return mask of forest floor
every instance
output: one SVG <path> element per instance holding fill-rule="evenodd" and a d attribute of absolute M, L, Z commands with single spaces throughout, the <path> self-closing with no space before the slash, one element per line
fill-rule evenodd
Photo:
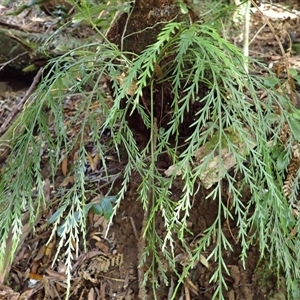
<path fill-rule="evenodd" d="M 82 240 L 79 256 L 74 262 L 70 299 L 107 299 L 124 300 L 138 299 L 138 244 L 143 218 L 141 203 L 137 201 L 137 189 L 140 178 L 133 174 L 131 186 L 119 208 L 107 235 L 106 231 L 108 223 L 104 216 L 89 213 L 86 236 Z M 0 286 L 0 300 L 9 299 L 63 299 L 66 291 L 66 277 L 64 273 L 64 266 L 58 261 L 63 260 L 64 254 L 60 254 L 57 261 L 52 265 L 58 237 L 47 244 L 52 230 L 51 226 L 47 226 L 47 221 L 57 208 L 54 206 L 39 219 L 34 232 L 29 234 L 20 248 L 12 264 L 8 278 L 4 285 Z M 259 245 L 249 248 L 245 267 L 239 259 L 241 247 L 236 237 L 238 229 L 234 220 L 224 220 L 222 229 L 235 249 L 222 253 L 231 275 L 224 275 L 229 290 L 224 292 L 225 300 L 286 299 L 286 292 L 283 278 L 277 279 L 275 274 L 262 262 L 257 266 L 260 256 Z M 281 76 L 281 67 L 283 56 L 276 40 L 269 26 L 263 27 L 265 22 L 257 10 L 251 16 L 251 36 L 250 55 L 266 64 Z M 295 46 L 300 40 L 300 7 L 294 4 L 294 11 L 290 8 L 285 10 L 283 5 L 277 3 L 272 5 L 264 4 L 263 12 L 268 18 L 286 51 L 290 48 L 289 32 Z M 192 235 L 185 237 L 191 246 L 214 221 L 217 211 L 217 202 L 205 199 L 207 191 L 200 189 L 194 199 L 194 203 L 188 221 Z M 209 282 L 214 270 L 214 263 L 210 262 L 209 268 L 199 262 L 190 274 L 175 299 L 211 299 L 215 286 Z M 5 120 L 9 113 L 29 87 L 13 78 L 0 78 L 0 123 Z M 53 201 L 57 200 L 57 191 L 66 190 L 71 182 L 64 175 L 64 170 L 62 170 L 49 190 Z M 101 194 L 105 184 L 92 180 L 99 175 L 102 167 L 98 164 L 89 167 L 90 188 Z M 175 274 L 169 273 L 170 286 L 161 285 L 157 292 L 157 300 L 168 299 L 176 283 Z M 296 46 L 288 53 L 290 66 L 300 71 L 300 54 Z M 123 171 L 126 161 L 120 162 L 112 155 L 108 164 L 112 174 L 117 174 Z M 81 97 L 75 97 L 66 105 L 65 114 L 71 114 Z M 237 46 L 241 46 L 241 38 L 233 28 L 227 34 Z M 180 185 L 171 189 L 173 196 L 180 195 Z M 121 184 L 120 178 L 116 178 L 113 192 L 117 193 L 117 186 Z M 158 231 L 164 232 L 164 224 L 158 220 Z M 86 237 L 88 250 L 84 252 L 83 241 Z M 183 249 L 176 249 L 177 256 L 184 255 Z M 203 255 L 207 257 L 211 251 L 209 247 Z M 244 195 L 246 201 L 249 195 Z M 178 263 L 179 271 L 182 266 Z"/>

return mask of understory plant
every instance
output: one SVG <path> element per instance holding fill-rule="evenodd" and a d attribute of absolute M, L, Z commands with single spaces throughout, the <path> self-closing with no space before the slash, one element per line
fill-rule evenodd
<path fill-rule="evenodd" d="M 126 164 L 121 173 L 122 183 L 116 198 L 111 218 L 118 213 L 118 209 L 127 192 L 133 174 L 139 174 L 140 182 L 137 193 L 146 217 L 143 235 L 145 242 L 140 264 L 147 263 L 148 268 L 144 275 L 144 285 L 151 278 L 154 293 L 160 283 L 169 284 L 168 272 L 173 271 L 179 278 L 171 299 L 176 299 L 178 289 L 204 252 L 209 253 L 204 260 L 217 263 L 210 281 L 216 284 L 213 299 L 224 299 L 223 293 L 227 286 L 224 277 L 229 271 L 224 260 L 224 251 L 233 251 L 233 246 L 222 230 L 224 219 L 228 218 L 237 225 L 238 231 L 236 238 L 241 245 L 241 260 L 245 263 L 249 247 L 258 242 L 262 257 L 267 256 L 278 271 L 285 274 L 289 295 L 293 297 L 299 275 L 299 263 L 298 240 L 290 234 L 293 228 L 300 229 L 295 206 L 297 198 L 299 172 L 297 168 L 287 183 L 287 175 L 290 165 L 297 157 L 299 134 L 298 112 L 291 103 L 279 81 L 272 73 L 265 69 L 266 77 L 251 75 L 251 68 L 259 63 L 250 61 L 248 74 L 244 71 L 245 59 L 238 48 L 222 38 L 212 25 L 195 23 L 170 22 L 163 28 L 154 44 L 150 45 L 139 55 L 123 52 L 107 41 L 82 46 L 49 62 L 49 71 L 28 103 L 20 123 L 16 128 L 11 143 L 11 153 L 0 177 L 0 262 L 4 263 L 7 239 L 10 235 L 14 243 L 11 250 L 15 251 L 22 232 L 22 212 L 29 211 L 29 222 L 34 222 L 38 212 L 46 205 L 44 183 L 46 178 L 54 183 L 57 172 L 66 156 L 77 154 L 68 173 L 73 178 L 71 186 L 59 194 L 59 211 L 51 221 L 54 236 L 59 228 L 59 242 L 56 256 L 63 251 L 63 258 L 67 268 L 68 280 L 72 277 L 72 268 L 80 240 L 85 237 L 87 210 L 92 193 L 86 189 L 86 166 L 89 161 L 86 146 L 87 141 L 92 142 L 100 158 L 103 168 L 102 179 L 112 186 L 114 182 L 104 155 L 113 149 L 121 159 L 126 158 Z M 216 220 L 207 228 L 192 250 L 186 241 L 186 235 L 191 233 L 188 227 L 188 218 L 195 205 L 193 198 L 200 186 L 204 186 L 203 173 L 213 178 L 205 198 L 217 202 Z M 156 87 L 166 85 L 171 96 L 168 100 L 168 122 L 160 122 L 155 109 L 158 99 Z M 128 119 L 133 113 L 138 115 L 147 133 L 147 142 L 140 146 Z M 79 93 L 82 98 L 72 116 L 67 120 L 63 113 L 65 103 Z M 188 258 L 182 270 L 178 271 L 175 255 L 175 243 L 180 243 Z M 157 163 L 161 154 L 167 155 L 170 163 L 167 175 L 158 167 Z M 172 196 L 173 181 L 180 179 L 182 185 L 180 197 L 175 200 Z M 99 88 L 102 78 L 109 82 L 112 93 L 112 98 Z M 163 237 L 156 229 L 157 218 L 162 218 L 165 228 Z M 105 145 L 100 138 L 109 130 L 111 143 Z M 224 184 L 231 198 L 230 206 L 225 204 Z M 242 196 L 246 186 L 251 192 L 247 202 Z M 229 154 L 233 165 L 229 167 L 223 157 Z M 48 167 L 48 174 L 42 172 L 46 163 Z M 199 149 L 204 149 L 205 155 L 199 156 Z M 189 136 L 182 134 L 184 125 Z M 104 197 L 112 194 L 109 187 Z M 86 93 L 86 85 L 92 88 Z M 193 110 L 195 114 L 187 121 Z M 142 99 L 147 95 L 147 103 Z"/>

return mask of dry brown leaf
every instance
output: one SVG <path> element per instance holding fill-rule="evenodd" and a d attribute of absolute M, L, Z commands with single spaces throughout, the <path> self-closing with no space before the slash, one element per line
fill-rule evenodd
<path fill-rule="evenodd" d="M 93 223 L 94 213 L 91 209 L 88 211 L 88 216 L 87 220 L 88 218 L 88 223 L 91 224 Z"/>
<path fill-rule="evenodd" d="M 100 294 L 101 298 L 99 299 L 105 299 L 105 292 L 107 284 L 107 282 L 105 282 L 101 281 L 100 284 Z"/>
<path fill-rule="evenodd" d="M 74 176 L 68 176 L 68 177 L 64 179 L 62 183 L 61 182 L 60 187 L 65 187 L 69 184 L 74 182 Z"/>
<path fill-rule="evenodd" d="M 292 237 L 296 236 L 297 232 L 297 227 L 295 226 L 290 233 L 291 238 Z"/>
<path fill-rule="evenodd" d="M 90 164 L 91 169 L 93 172 L 96 171 L 99 160 L 99 156 L 97 153 L 93 158 L 92 156 L 89 152 L 87 155 L 88 156 L 88 160 Z"/>
<path fill-rule="evenodd" d="M 216 152 L 214 157 L 211 158 L 209 163 L 204 167 L 200 176 L 199 177 L 201 182 L 206 189 L 208 189 L 215 183 L 224 178 L 227 172 L 234 166 L 236 162 L 233 153 L 229 152 L 227 145 L 224 145 L 220 153 Z M 227 131 L 232 143 L 233 143 L 239 148 L 238 153 L 243 156 L 246 156 L 249 145 L 249 141 L 251 141 L 251 146 L 252 148 L 256 147 L 256 143 L 254 139 L 247 128 L 244 129 L 246 134 L 247 132 L 248 134 L 247 138 L 248 142 L 247 148 L 242 136 L 238 136 L 238 134 L 233 132 L 229 127 Z M 215 146 L 215 141 L 213 138 L 203 146 L 196 150 L 193 155 L 195 159 L 195 165 L 201 165 L 205 158 L 211 151 Z"/>
<path fill-rule="evenodd" d="M 73 162 L 77 160 L 78 158 L 78 151 L 75 151 L 73 155 Z"/>
<path fill-rule="evenodd" d="M 184 284 L 186 288 L 187 287 L 196 295 L 198 295 L 198 287 L 193 283 L 189 277 L 186 277 L 185 280 Z"/>
<path fill-rule="evenodd" d="M 20 298 L 18 298 L 18 300 L 25 299 L 30 299 L 33 294 L 35 293 L 35 289 L 29 289 L 27 290 L 21 294 Z M 11 300 L 16 299 L 14 298 L 8 298 Z"/>
<path fill-rule="evenodd" d="M 94 295 L 95 293 L 93 288 L 92 287 L 89 291 L 88 296 L 88 300 L 94 300 Z"/>
<path fill-rule="evenodd" d="M 13 291 L 10 287 L 3 285 L 0 284 L 0 299 L 11 299 L 15 300 L 19 299 L 20 294 L 16 292 Z"/>
<path fill-rule="evenodd" d="M 66 156 L 62 161 L 61 167 L 62 173 L 65 177 L 66 176 L 68 172 L 68 156 Z"/>
<path fill-rule="evenodd" d="M 66 274 L 57 272 L 49 268 L 48 267 L 45 271 L 48 275 L 55 278 L 59 280 L 63 280 L 63 281 L 67 279 L 67 275 Z M 44 277 L 46 277 L 45 275 Z"/>
<path fill-rule="evenodd" d="M 130 86 L 126 90 L 126 94 L 130 96 L 133 96 L 135 93 L 137 89 L 137 84 L 136 80 L 133 80 Z M 126 78 L 126 74 L 124 72 L 119 76 L 117 77 L 119 78 L 117 78 L 121 86 L 124 86 L 125 78 Z"/>
<path fill-rule="evenodd" d="M 178 166 L 176 165 L 172 165 L 165 171 L 164 172 L 167 177 L 168 177 L 174 174 L 175 172 L 176 174 L 177 175 L 181 175 L 182 173 Z"/>
<path fill-rule="evenodd" d="M 172 175 L 174 175 L 178 176 L 182 175 L 183 171 L 185 171 L 189 168 L 189 164 L 186 164 L 181 167 L 181 168 L 177 165 L 176 164 L 169 166 L 167 170 L 164 171 L 165 175 L 168 177 Z"/>
<path fill-rule="evenodd" d="M 33 261 L 31 265 L 30 272 L 34 274 L 34 273 L 38 273 L 39 268 L 40 268 L 41 263 L 38 259 L 37 261 Z M 27 274 L 27 278 L 29 275 L 30 274 Z M 24 278 L 25 280 L 25 276 L 26 276 L 25 274 Z"/>
<path fill-rule="evenodd" d="M 55 243 L 55 241 L 51 242 L 46 246 L 45 254 L 46 256 L 50 256 L 54 247 Z"/>
<path fill-rule="evenodd" d="M 96 170 L 100 159 L 100 155 L 98 153 L 94 156 L 93 160 L 94 166 L 95 166 L 93 171 L 95 171 Z"/>
<path fill-rule="evenodd" d="M 200 255 L 199 261 L 208 269 L 209 269 L 209 264 L 206 258 L 201 254 Z"/>
<path fill-rule="evenodd" d="M 98 249 L 102 251 L 106 254 L 108 254 L 110 252 L 109 248 L 106 244 L 101 241 L 99 241 L 95 243 L 95 245 Z"/>
<path fill-rule="evenodd" d="M 42 245 L 39 250 L 35 258 L 34 257 L 34 261 L 39 261 L 44 257 L 46 250 L 46 245 Z"/>
<path fill-rule="evenodd" d="M 45 255 L 43 260 L 43 264 L 48 264 L 49 262 L 52 258 L 52 254 L 54 253 L 55 249 L 56 241 L 55 236 L 53 240 L 54 241 L 49 242 L 46 246 Z"/>
<path fill-rule="evenodd" d="M 159 64 L 155 63 L 155 75 L 159 78 L 164 76 L 162 75 L 164 75 L 162 70 Z"/>
<path fill-rule="evenodd" d="M 56 289 L 52 280 L 46 276 L 43 276 L 43 281 L 45 294 L 46 298 L 45 296 L 46 300 L 47 298 L 54 299 L 56 296 L 58 294 Z"/>

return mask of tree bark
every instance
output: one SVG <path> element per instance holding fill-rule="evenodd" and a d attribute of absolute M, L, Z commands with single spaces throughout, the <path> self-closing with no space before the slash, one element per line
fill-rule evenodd
<path fill-rule="evenodd" d="M 123 50 L 133 52 L 138 54 L 148 46 L 156 41 L 158 35 L 163 27 L 170 21 L 194 21 L 197 17 L 196 13 L 192 11 L 186 14 L 182 13 L 178 4 L 175 0 L 136 0 L 133 9 L 129 15 L 125 14 L 121 15 L 120 17 L 111 28 L 108 33 L 108 39 L 118 45 Z"/>

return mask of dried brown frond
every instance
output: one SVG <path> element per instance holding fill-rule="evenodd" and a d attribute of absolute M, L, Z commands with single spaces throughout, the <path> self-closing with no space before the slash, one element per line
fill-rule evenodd
<path fill-rule="evenodd" d="M 289 165 L 287 174 L 286 179 L 284 182 L 283 189 L 284 195 L 288 198 L 290 197 L 292 189 L 298 170 L 300 166 L 300 159 L 299 154 L 296 155 L 294 154 L 292 159 Z"/>
<path fill-rule="evenodd" d="M 286 123 L 285 123 L 281 131 L 280 139 L 283 143 L 284 144 L 286 143 L 289 138 L 290 134 L 290 129 L 288 124 Z"/>

